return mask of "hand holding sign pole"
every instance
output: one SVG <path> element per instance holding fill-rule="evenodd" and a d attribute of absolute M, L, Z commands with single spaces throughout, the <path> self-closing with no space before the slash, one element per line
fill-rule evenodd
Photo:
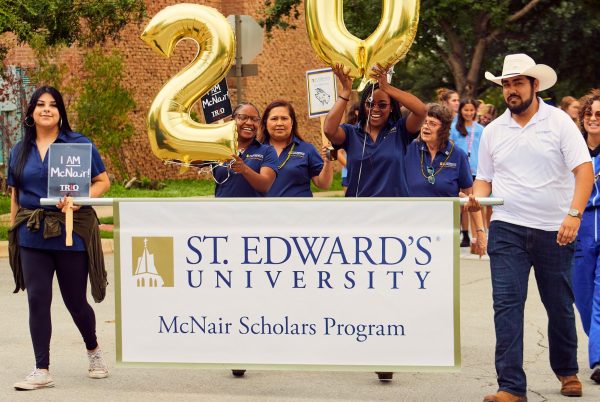
<path fill-rule="evenodd" d="M 153 153 L 161 159 L 179 161 L 185 165 L 195 161 L 227 161 L 237 150 L 237 135 L 235 122 L 231 121 L 223 124 L 201 124 L 192 120 L 189 112 L 196 101 L 225 77 L 234 61 L 235 41 L 233 31 L 223 15 L 213 8 L 194 4 L 179 4 L 167 7 L 154 16 L 142 34 L 141 39 L 160 54 L 169 57 L 180 40 L 187 38 L 197 41 L 199 52 L 193 61 L 164 85 L 154 100 L 148 113 L 147 124 L 149 140 Z"/>

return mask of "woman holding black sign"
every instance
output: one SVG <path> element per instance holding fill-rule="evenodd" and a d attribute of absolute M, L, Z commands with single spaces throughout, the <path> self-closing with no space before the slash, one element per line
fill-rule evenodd
<path fill-rule="evenodd" d="M 9 239 L 10 263 L 16 283 L 15 292 L 27 289 L 29 309 L 29 323 L 36 363 L 34 371 L 23 380 L 14 384 L 16 390 L 30 390 L 53 387 L 54 383 L 49 371 L 49 353 L 51 333 L 51 318 L 50 313 L 53 277 L 56 273 L 63 300 L 82 336 L 86 346 L 89 363 L 88 376 L 92 378 L 104 378 L 108 376 L 108 370 L 97 342 L 95 315 L 86 298 L 88 274 L 94 299 L 98 303 L 104 299 L 107 282 L 96 214 L 91 207 L 69 206 L 66 199 L 62 199 L 54 206 L 40 206 L 40 198 L 48 197 L 48 151 L 51 144 L 68 143 L 90 144 L 90 140 L 81 134 L 71 131 L 62 96 L 55 88 L 45 86 L 36 90 L 32 96 L 26 113 L 24 138 L 12 148 L 10 156 L 7 181 L 11 192 L 11 205 Z M 96 148 L 92 145 L 90 197 L 98 197 L 108 191 L 110 184 L 104 165 Z M 66 246 L 65 224 L 65 208 L 73 208 L 73 246 Z"/>

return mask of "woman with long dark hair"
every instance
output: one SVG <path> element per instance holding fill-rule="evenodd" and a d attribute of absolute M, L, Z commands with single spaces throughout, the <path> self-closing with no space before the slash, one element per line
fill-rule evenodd
<path fill-rule="evenodd" d="M 338 99 L 326 117 L 324 125 L 324 132 L 333 145 L 343 149 L 347 152 L 349 177 L 346 197 L 386 197 L 409 196 L 405 173 L 404 158 L 408 144 L 415 138 L 426 115 L 426 105 L 415 96 L 392 86 L 387 81 L 387 70 L 379 66 L 375 67 L 370 76 L 378 82 L 367 86 L 362 92 L 359 109 L 358 125 L 343 124 L 340 126 L 352 88 L 352 79 L 345 73 L 342 65 L 336 65 L 333 69 L 341 84 L 338 88 Z M 400 112 L 400 104 L 409 111 L 407 118 L 403 118 Z"/>
<path fill-rule="evenodd" d="M 9 240 L 10 263 L 16 283 L 15 292 L 26 289 L 29 307 L 29 322 L 36 362 L 35 370 L 22 381 L 14 384 L 17 390 L 29 390 L 55 386 L 49 371 L 49 355 L 51 332 L 51 320 L 50 313 L 53 277 L 56 273 L 63 300 L 84 340 L 89 362 L 88 376 L 92 378 L 104 378 L 108 376 L 108 370 L 97 342 L 95 315 L 86 298 L 88 275 L 95 302 L 103 301 L 107 284 L 99 232 L 97 216 L 91 207 L 68 206 L 66 199 L 62 199 L 54 206 L 40 206 L 40 198 L 48 197 L 48 151 L 51 144 L 68 143 L 91 144 L 89 139 L 71 129 L 62 96 L 55 88 L 45 86 L 36 90 L 33 94 L 26 113 L 24 138 L 11 149 L 7 181 L 11 191 L 11 204 Z M 90 197 L 98 197 L 108 191 L 110 184 L 104 165 L 96 148 L 92 145 Z M 73 209 L 73 246 L 66 246 L 64 214 L 59 211 L 69 207 Z"/>
<path fill-rule="evenodd" d="M 463 150 L 467 155 L 469 162 L 471 173 L 474 181 L 477 172 L 478 152 L 482 133 L 484 127 L 476 121 L 476 117 L 479 101 L 468 98 L 460 100 L 457 117 L 453 122 L 450 131 L 450 137 L 455 143 L 458 148 Z M 469 218 L 467 214 L 463 213 L 461 217 L 462 239 L 460 247 L 471 247 L 471 251 L 475 254 L 477 235 L 475 231 L 477 228 L 471 221 L 471 236 L 469 236 Z"/>
<path fill-rule="evenodd" d="M 278 174 L 273 185 L 266 195 L 270 197 L 312 197 L 310 186 L 311 180 L 318 188 L 327 189 L 331 186 L 333 175 L 333 166 L 326 156 L 326 149 L 322 148 L 321 153 L 318 152 L 314 145 L 303 140 L 299 133 L 295 111 L 291 103 L 283 100 L 277 100 L 270 103 L 265 109 L 261 124 L 261 142 L 272 146 L 277 154 L 277 164 Z"/>

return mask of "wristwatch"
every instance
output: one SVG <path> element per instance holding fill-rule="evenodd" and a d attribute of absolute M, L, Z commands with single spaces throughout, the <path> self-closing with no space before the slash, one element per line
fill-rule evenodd
<path fill-rule="evenodd" d="M 577 209 L 571 208 L 573 209 L 569 209 L 568 214 L 570 216 L 575 217 L 581 220 L 582 218 L 582 214 Z"/>

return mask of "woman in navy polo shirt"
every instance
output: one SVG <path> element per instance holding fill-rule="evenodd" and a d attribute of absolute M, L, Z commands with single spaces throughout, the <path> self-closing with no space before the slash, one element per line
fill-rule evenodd
<path fill-rule="evenodd" d="M 294 108 L 289 102 L 282 100 L 277 100 L 270 103 L 266 108 L 261 123 L 261 139 L 263 143 L 273 146 L 278 156 L 277 164 L 278 174 L 273 185 L 266 195 L 270 197 L 313 197 L 310 188 L 310 180 L 319 188 L 327 189 L 331 186 L 333 175 L 333 166 L 327 158 L 325 149 L 319 154 L 315 146 L 310 143 L 303 141 L 298 132 L 298 125 Z"/>
<path fill-rule="evenodd" d="M 257 141 L 256 138 L 260 117 L 258 110 L 252 103 L 242 103 L 234 109 L 233 117 L 237 123 L 238 141 L 238 155 L 233 155 L 234 161 L 230 166 L 218 166 L 213 169 L 213 175 L 217 184 L 215 190 L 215 197 L 263 197 L 272 185 L 277 173 L 276 156 L 274 149 Z"/>
<path fill-rule="evenodd" d="M 55 386 L 49 371 L 49 353 L 51 333 L 51 318 L 50 313 L 53 277 L 56 273 L 63 300 L 84 340 L 89 361 L 88 377 L 96 378 L 108 377 L 108 371 L 97 342 L 94 310 L 86 300 L 87 280 L 89 274 L 93 297 L 99 303 L 104 297 L 107 283 L 96 215 L 92 208 L 74 206 L 73 246 L 65 246 L 64 215 L 59 211 L 66 206 L 65 200 L 60 200 L 56 206 L 40 206 L 40 198 L 47 198 L 48 174 L 48 149 L 52 143 L 91 143 L 86 137 L 71 130 L 61 94 L 54 88 L 45 86 L 36 90 L 31 99 L 26 113 L 24 138 L 11 151 L 8 173 L 8 184 L 11 189 L 11 228 L 9 234 L 10 262 L 17 287 L 15 291 L 27 289 L 30 331 L 33 343 L 36 363 L 35 370 L 22 381 L 13 386 L 21 391 Z M 110 182 L 97 149 L 92 145 L 91 184 L 90 197 L 99 197 L 109 189 Z"/>
<path fill-rule="evenodd" d="M 332 69 L 341 82 L 337 101 L 325 119 L 324 133 L 335 146 L 345 149 L 348 160 L 348 185 L 346 197 L 389 197 L 408 196 L 408 189 L 405 174 L 404 157 L 408 144 L 414 139 L 426 114 L 426 105 L 413 95 L 392 86 L 388 83 L 386 70 L 377 65 L 370 76 L 378 81 L 375 85 L 369 84 L 362 93 L 359 111 L 359 122 L 354 125 L 344 124 L 340 126 L 352 88 L 352 80 L 344 71 L 343 66 L 337 65 Z M 406 119 L 401 117 L 399 104 L 408 109 L 409 113 Z"/>
<path fill-rule="evenodd" d="M 466 153 L 461 149 L 450 139 L 450 128 L 452 121 L 452 114 L 449 109 L 438 104 L 430 104 L 419 137 L 409 145 L 405 158 L 409 191 L 410 197 L 457 197 L 460 193 L 471 194 L 473 183 L 469 164 Z M 480 256 L 484 253 L 486 245 L 486 239 L 481 212 L 470 213 L 476 227 L 476 251 Z"/>

